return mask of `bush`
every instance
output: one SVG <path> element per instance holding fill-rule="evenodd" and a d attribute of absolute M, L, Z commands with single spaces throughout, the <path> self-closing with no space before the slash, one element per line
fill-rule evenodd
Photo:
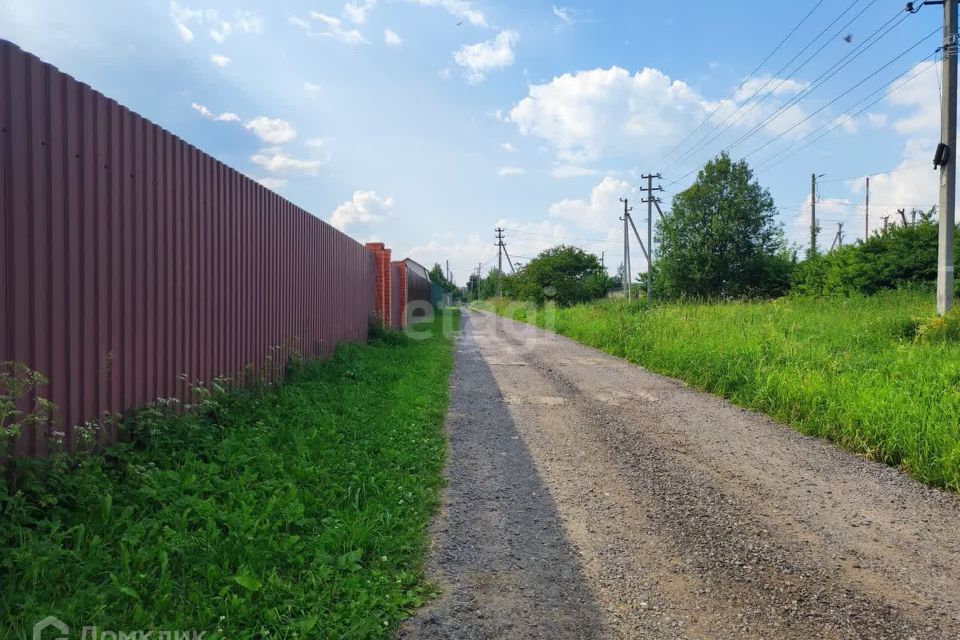
<path fill-rule="evenodd" d="M 932 218 L 932 212 L 918 213 L 922 218 L 914 225 L 892 227 L 858 244 L 845 247 L 803 261 L 795 270 L 791 292 L 802 295 L 848 295 L 854 293 L 873 294 L 883 290 L 912 285 L 928 285 L 936 282 L 939 226 Z M 955 250 L 955 264 L 960 256 L 960 245 Z M 960 233 L 956 239 L 960 243 Z"/>

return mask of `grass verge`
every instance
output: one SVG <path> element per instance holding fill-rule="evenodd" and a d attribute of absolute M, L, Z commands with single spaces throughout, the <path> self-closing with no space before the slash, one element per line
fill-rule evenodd
<path fill-rule="evenodd" d="M 0 491 L 0 618 L 5 637 L 30 638 L 33 623 L 50 614 L 62 620 L 78 638 L 83 625 L 118 631 L 198 630 L 210 638 L 385 638 L 432 593 L 421 574 L 428 522 L 439 501 L 445 448 L 442 425 L 448 401 L 448 379 L 453 360 L 451 339 L 442 336 L 439 316 L 429 339 L 415 340 L 386 336 L 369 345 L 342 345 L 330 360 L 308 364 L 275 390 L 222 394 L 207 400 L 196 415 L 170 416 L 155 407 L 141 413 L 134 427 L 143 437 L 80 460 L 55 459 L 41 463 L 34 478 L 15 491 Z"/>
<path fill-rule="evenodd" d="M 739 405 L 764 412 L 809 434 L 825 437 L 868 458 L 895 465 L 928 484 L 960 491 L 960 342 L 949 336 L 960 335 L 960 317 L 930 321 L 934 313 L 932 295 L 926 292 L 896 291 L 871 296 L 830 299 L 786 298 L 770 302 L 702 304 L 627 305 L 611 300 L 554 310 L 553 316 L 501 300 L 484 303 L 480 307 L 548 328 L 573 339 L 637 363 L 653 371 L 684 380 L 695 387 L 725 397 Z"/>

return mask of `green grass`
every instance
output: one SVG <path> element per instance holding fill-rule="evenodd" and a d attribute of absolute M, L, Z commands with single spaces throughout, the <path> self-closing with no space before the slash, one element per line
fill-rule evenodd
<path fill-rule="evenodd" d="M 933 296 L 928 292 L 896 291 L 873 296 L 830 299 L 786 298 L 771 302 L 645 305 L 605 301 L 556 310 L 551 321 L 542 311 L 534 315 L 524 308 L 509 308 L 506 301 L 482 302 L 481 307 L 545 326 L 575 340 L 638 363 L 651 370 L 686 381 L 694 387 L 725 397 L 739 405 L 760 410 L 806 433 L 824 437 L 867 457 L 900 467 L 923 482 L 960 491 L 960 368 L 959 315 L 945 322 L 928 320 L 934 315 Z"/>
<path fill-rule="evenodd" d="M 445 451 L 442 425 L 448 401 L 448 380 L 452 362 L 452 340 L 441 336 L 439 317 L 431 339 L 409 340 L 387 336 L 368 346 L 342 345 L 330 360 L 308 364 L 274 390 L 225 394 L 208 399 L 199 415 L 170 417 L 157 408 L 142 413 L 135 432 L 150 434 L 136 444 L 120 444 L 65 471 L 65 459 L 44 463 L 46 481 L 28 480 L 20 491 L 0 490 L 0 637 L 29 637 L 35 621 L 53 614 L 71 626 L 72 638 L 86 625 L 118 631 L 199 630 L 209 638 L 388 638 L 403 619 L 433 593 L 421 572 L 426 546 L 426 528 L 439 500 Z"/>

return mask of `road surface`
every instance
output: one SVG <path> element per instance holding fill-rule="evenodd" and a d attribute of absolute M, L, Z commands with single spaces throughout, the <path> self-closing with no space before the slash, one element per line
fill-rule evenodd
<path fill-rule="evenodd" d="M 401 638 L 550 638 L 959 638 L 960 628 L 960 496 L 922 486 L 893 469 L 867 461 L 726 402 L 554 334 L 488 314 L 467 313 L 458 343 L 447 428 L 450 448 L 443 508 L 433 526 L 428 571 L 444 593 L 401 628 Z"/>

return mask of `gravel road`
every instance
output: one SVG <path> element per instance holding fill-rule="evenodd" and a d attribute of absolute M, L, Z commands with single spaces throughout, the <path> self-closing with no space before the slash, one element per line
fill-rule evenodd
<path fill-rule="evenodd" d="M 893 469 L 864 460 L 726 402 L 554 334 L 488 314 L 466 313 L 458 347 L 447 427 L 450 448 L 444 506 L 433 525 L 428 571 L 444 593 L 400 630 L 401 638 L 804 638 L 960 638 L 960 496 L 924 487 Z"/>

